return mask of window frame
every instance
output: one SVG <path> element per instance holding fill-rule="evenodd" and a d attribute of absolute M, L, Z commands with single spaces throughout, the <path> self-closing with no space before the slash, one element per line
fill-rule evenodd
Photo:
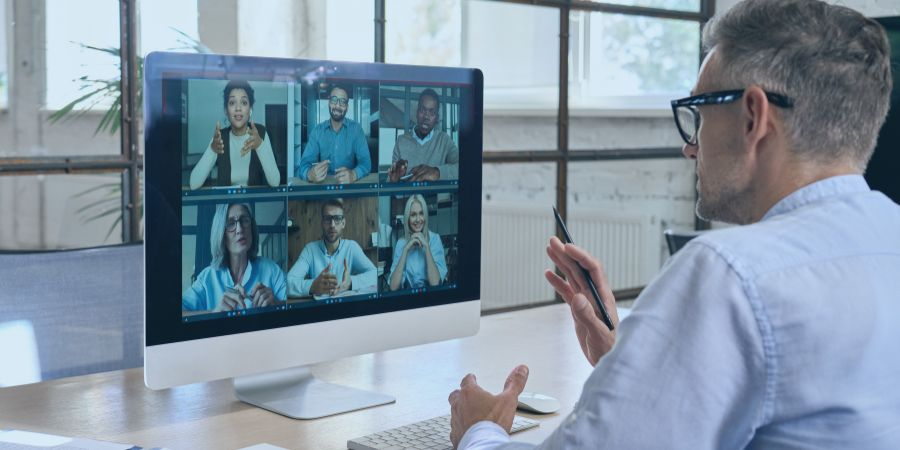
<path fill-rule="evenodd" d="M 136 117 L 140 106 L 135 104 L 138 89 L 137 80 L 138 63 L 136 45 L 137 0 L 119 0 L 120 38 L 120 73 L 122 96 L 120 139 L 120 155 L 80 155 L 65 157 L 54 156 L 50 157 L 8 157 L 0 158 L 0 175 L 85 174 L 120 173 L 122 178 L 121 204 L 122 212 L 122 243 L 140 242 L 142 238 L 141 225 L 141 196 L 140 173 L 143 169 L 143 158 L 138 152 L 138 126 Z M 45 2 L 39 2 L 41 8 L 45 8 Z"/>
<path fill-rule="evenodd" d="M 483 163 L 491 164 L 555 162 L 557 166 L 556 183 L 556 206 L 561 217 L 566 221 L 568 212 L 567 203 L 568 167 L 570 161 L 590 161 L 668 158 L 682 158 L 681 147 L 675 147 L 605 150 L 569 150 L 569 118 L 572 112 L 569 107 L 569 72 L 568 61 L 569 55 L 570 17 L 573 12 L 597 12 L 694 21 L 700 23 L 700 30 L 711 19 L 715 11 L 715 0 L 700 0 L 700 11 L 695 12 L 610 4 L 585 0 L 490 0 L 496 2 L 555 8 L 559 9 L 559 50 L 558 71 L 557 146 L 556 150 L 532 150 L 520 151 L 500 150 L 483 152 Z M 385 28 L 385 0 L 375 0 L 375 62 L 385 62 L 384 34 Z M 634 299 L 640 294 L 642 287 L 635 287 L 614 292 L 617 300 Z M 701 219 L 695 218 L 695 230 L 708 229 L 711 224 Z M 698 53 L 702 62 L 702 48 L 697 48 Z M 557 229 L 557 237 L 563 238 Z M 557 293 L 555 301 L 561 301 Z M 545 304 L 540 302 L 530 306 Z"/>
<path fill-rule="evenodd" d="M 496 2 L 555 8 L 559 10 L 559 36 L 557 132 L 557 145 L 555 150 L 499 151 L 485 151 L 483 157 L 484 163 L 496 164 L 526 162 L 553 162 L 557 163 L 556 203 L 561 216 L 567 218 L 567 206 L 568 162 L 573 161 L 587 161 L 656 158 L 681 158 L 680 148 L 671 147 L 615 150 L 581 150 L 573 151 L 569 149 L 569 70 L 568 63 L 569 51 L 570 17 L 573 12 L 598 12 L 695 21 L 702 27 L 714 15 L 715 0 L 701 0 L 700 10 L 696 12 L 611 4 L 584 0 L 491 0 Z M 121 64 L 120 74 L 122 82 L 121 153 L 115 156 L 29 157 L 0 158 L 0 175 L 51 174 L 80 174 L 118 172 L 122 174 L 122 241 L 126 243 L 141 241 L 140 173 L 143 169 L 143 159 L 138 150 L 138 132 L 137 113 L 142 105 L 136 105 L 137 91 L 137 0 L 119 0 Z M 374 0 L 374 62 L 385 62 L 385 0 Z M 697 220 L 696 229 L 708 228 L 708 223 Z"/>

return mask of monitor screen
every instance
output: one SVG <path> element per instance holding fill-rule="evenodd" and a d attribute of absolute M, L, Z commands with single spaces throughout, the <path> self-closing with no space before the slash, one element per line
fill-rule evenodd
<path fill-rule="evenodd" d="M 145 60 L 144 108 L 145 140 L 146 346 L 153 346 L 478 300 L 480 287 L 480 236 L 482 125 L 482 76 L 478 70 L 199 54 L 151 53 Z"/>

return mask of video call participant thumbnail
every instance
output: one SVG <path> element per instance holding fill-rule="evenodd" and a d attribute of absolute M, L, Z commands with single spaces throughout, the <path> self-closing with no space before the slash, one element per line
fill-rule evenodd
<path fill-rule="evenodd" d="M 440 122 L 440 100 L 438 95 L 433 89 L 425 89 L 419 96 L 416 114 L 417 124 L 412 131 L 399 136 L 396 141 L 392 157 L 392 164 L 387 176 L 390 182 L 409 181 L 430 181 L 458 179 L 459 150 L 456 144 L 446 132 L 434 128 Z"/>
<path fill-rule="evenodd" d="M 368 175 L 371 170 L 371 159 L 366 137 L 361 125 L 357 122 L 346 117 L 349 99 L 348 89 L 341 86 L 333 86 L 329 92 L 329 118 L 313 127 L 296 169 L 296 176 L 311 183 L 323 183 L 330 174 L 341 184 L 351 183 Z"/>
<path fill-rule="evenodd" d="M 201 271 L 192 285 L 182 293 L 182 309 L 188 311 L 232 311 L 273 305 L 286 299 L 286 284 L 283 269 L 270 259 L 258 255 L 259 247 L 259 233 L 257 224 L 251 213 L 249 205 L 232 203 L 217 205 L 210 232 L 210 249 L 212 258 L 209 266 Z"/>
<path fill-rule="evenodd" d="M 422 195 L 416 194 L 409 197 L 406 203 L 403 218 L 403 222 L 405 233 L 404 237 L 399 239 L 394 249 L 392 265 L 389 280 L 389 287 L 392 292 L 402 288 L 420 288 L 426 286 L 432 287 L 442 284 L 446 279 L 448 271 L 443 244 L 438 233 L 428 230 L 428 222 L 427 203 Z"/>
<path fill-rule="evenodd" d="M 223 129 L 218 121 L 212 126 L 213 132 L 212 140 L 190 174 L 190 188 L 193 190 L 203 186 L 214 167 L 218 167 L 218 175 L 214 181 L 215 186 L 279 186 L 280 176 L 273 150 L 264 126 L 251 121 L 252 111 L 255 100 L 254 91 L 248 82 L 235 80 L 228 82 L 223 92 L 223 105 L 229 125 Z"/>
<path fill-rule="evenodd" d="M 288 272 L 288 293 L 290 297 L 307 296 L 334 296 L 348 290 L 377 290 L 377 269 L 356 241 L 343 238 L 347 220 L 344 211 L 344 202 L 340 199 L 331 199 L 321 203 L 321 216 L 322 238 L 309 243 L 304 247 L 295 263 Z"/>

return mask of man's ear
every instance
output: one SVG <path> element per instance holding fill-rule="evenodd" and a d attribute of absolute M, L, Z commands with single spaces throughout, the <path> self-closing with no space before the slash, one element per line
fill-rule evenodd
<path fill-rule="evenodd" d="M 764 91 L 758 86 L 752 85 L 745 89 L 743 96 L 741 116 L 742 122 L 742 138 L 745 143 L 745 148 L 752 150 L 756 149 L 761 141 L 770 133 L 773 131 L 773 111 Z"/>

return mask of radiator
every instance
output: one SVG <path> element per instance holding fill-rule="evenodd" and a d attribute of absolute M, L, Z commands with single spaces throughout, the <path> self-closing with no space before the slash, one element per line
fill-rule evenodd
<path fill-rule="evenodd" d="M 542 275 L 545 269 L 553 267 L 545 252 L 548 239 L 555 234 L 555 223 L 549 208 L 528 206 L 500 206 L 486 205 L 483 209 L 482 232 L 481 289 L 482 309 L 486 310 L 525 305 L 552 299 L 554 294 Z M 600 214 L 593 211 L 576 209 L 569 212 L 568 228 L 577 244 L 598 257 L 603 263 L 609 281 L 613 289 L 631 288 L 645 285 L 661 266 L 660 244 L 661 235 L 653 225 L 649 215 L 624 213 Z"/>

